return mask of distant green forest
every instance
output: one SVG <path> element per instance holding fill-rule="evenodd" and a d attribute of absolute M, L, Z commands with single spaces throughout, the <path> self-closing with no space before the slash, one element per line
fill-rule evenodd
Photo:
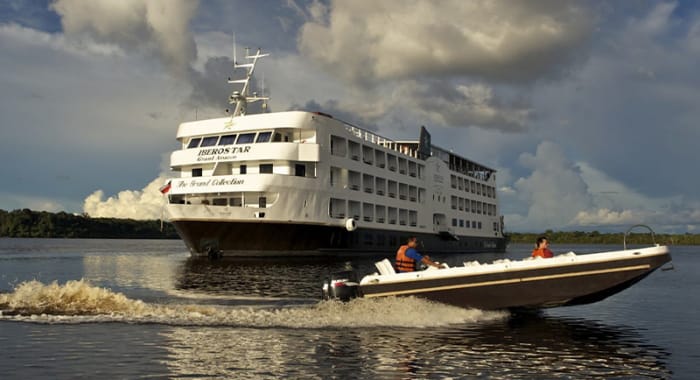
<path fill-rule="evenodd" d="M 8 212 L 0 209 L 0 237 L 43 238 L 120 238 L 143 239 L 175 239 L 179 238 L 172 224 L 163 221 L 161 231 L 161 222 L 157 220 L 142 220 L 107 218 L 93 218 L 86 214 L 78 215 L 62 212 L 54 213 L 22 209 Z M 516 233 L 512 232 L 507 234 L 511 243 L 534 243 L 538 236 L 546 235 L 552 244 L 622 244 L 624 233 L 601 233 L 597 231 L 589 232 L 574 231 L 566 232 L 549 230 L 542 233 Z M 672 245 L 700 245 L 700 234 L 655 234 L 656 243 Z M 626 238 L 629 244 L 651 244 L 651 235 L 643 229 L 636 230 Z"/>
<path fill-rule="evenodd" d="M 540 236 L 546 236 L 551 244 L 623 244 L 624 232 L 616 233 L 601 233 L 597 231 L 587 232 L 576 231 L 562 232 L 557 232 L 549 230 L 543 233 L 508 233 L 510 243 L 530 243 L 534 245 L 536 239 Z M 656 243 L 667 245 L 700 245 L 700 234 L 655 234 L 654 239 Z M 652 243 L 652 238 L 650 232 L 642 228 L 633 230 L 626 238 L 627 244 L 648 244 Z"/>
<path fill-rule="evenodd" d="M 0 209 L 0 237 L 37 238 L 114 238 L 137 239 L 177 239 L 178 235 L 171 223 L 164 222 L 161 229 L 161 222 L 157 220 L 151 220 L 145 221 L 129 219 L 105 218 L 92 218 L 87 215 L 76 215 L 63 212 L 54 213 L 22 209 L 9 212 Z"/>

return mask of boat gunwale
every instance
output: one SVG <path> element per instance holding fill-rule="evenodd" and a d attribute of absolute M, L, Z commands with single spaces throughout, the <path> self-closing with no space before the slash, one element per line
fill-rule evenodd
<path fill-rule="evenodd" d="M 563 254 L 550 258 L 530 258 L 504 263 L 492 263 L 470 266 L 466 265 L 441 269 L 432 269 L 421 271 L 383 275 L 379 274 L 372 274 L 364 276 L 359 283 L 361 287 L 369 286 L 384 285 L 459 278 L 507 273 L 514 273 L 526 271 L 563 268 L 579 265 L 594 264 L 629 260 L 631 258 L 650 258 L 656 256 L 669 255 L 669 250 L 667 246 L 656 245 L 644 248 L 602 252 L 572 256 Z"/>

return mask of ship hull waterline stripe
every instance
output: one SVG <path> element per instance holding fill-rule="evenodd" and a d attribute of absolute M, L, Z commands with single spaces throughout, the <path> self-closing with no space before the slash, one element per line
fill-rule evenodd
<path fill-rule="evenodd" d="M 489 281 L 476 283 L 455 285 L 443 286 L 428 288 L 406 290 L 367 294 L 363 297 L 368 298 L 384 296 L 400 295 L 431 292 L 483 286 L 508 284 L 522 282 L 528 282 L 563 278 L 570 277 L 577 277 L 591 275 L 638 270 L 644 269 L 647 270 L 651 267 L 648 263 L 644 265 L 630 266 L 611 269 L 585 271 L 573 273 L 552 275 L 530 277 L 505 280 Z M 372 286 L 373 284 L 364 286 Z"/>

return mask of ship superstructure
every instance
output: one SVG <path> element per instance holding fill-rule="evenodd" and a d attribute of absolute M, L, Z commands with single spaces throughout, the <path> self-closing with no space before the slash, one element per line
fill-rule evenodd
<path fill-rule="evenodd" d="M 249 95 L 248 85 L 258 59 L 267 56 L 259 51 L 254 55 L 246 54 L 249 63 L 235 66 L 247 68 L 247 78 L 228 82 L 243 85 L 243 90 L 232 94 L 230 99 L 235 108 L 231 116 L 181 123 L 176 136 L 182 147 L 171 154 L 171 169 L 180 175 L 170 180 L 167 209 L 168 217 L 194 255 L 254 256 L 334 255 L 393 252 L 411 235 L 417 235 L 429 252 L 503 251 L 506 246 L 497 198 L 495 170 L 433 145 L 426 129 L 421 127 L 419 139 L 414 141 L 395 141 L 319 112 L 292 111 L 247 115 L 247 103 L 267 100 L 265 96 Z"/>

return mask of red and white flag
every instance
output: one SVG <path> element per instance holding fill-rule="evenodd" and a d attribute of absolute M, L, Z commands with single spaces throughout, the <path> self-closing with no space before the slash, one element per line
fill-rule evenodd
<path fill-rule="evenodd" d="M 166 183 L 159 189 L 162 194 L 166 194 L 171 188 L 171 182 L 170 180 Z"/>

